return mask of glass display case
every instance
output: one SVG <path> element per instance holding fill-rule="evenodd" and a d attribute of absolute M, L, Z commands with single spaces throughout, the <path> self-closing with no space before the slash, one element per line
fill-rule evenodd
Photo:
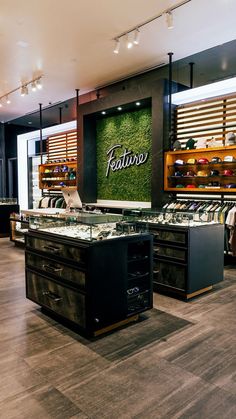
<path fill-rule="evenodd" d="M 35 217 L 29 221 L 29 231 L 25 234 L 26 244 L 26 296 L 44 308 L 44 310 L 70 322 L 85 334 L 96 336 L 137 319 L 138 314 L 152 308 L 152 235 L 143 233 L 143 224 L 140 229 L 135 222 L 130 221 L 119 215 L 80 212 L 65 218 L 41 217 Z"/>
<path fill-rule="evenodd" d="M 136 220 L 137 225 L 144 226 L 153 236 L 153 287 L 156 292 L 165 292 L 172 295 L 189 299 L 197 295 L 210 290 L 214 284 L 223 280 L 224 238 L 224 229 L 222 224 L 220 224 L 214 212 L 200 211 L 191 212 L 185 211 L 179 212 L 138 209 L 124 212 L 132 218 L 133 222 Z"/>
<path fill-rule="evenodd" d="M 146 225 L 140 225 L 126 217 L 116 214 L 98 214 L 86 212 L 80 212 L 73 214 L 68 214 L 62 218 L 50 217 L 42 217 L 38 216 L 30 217 L 29 222 L 29 228 L 32 230 L 36 230 L 40 232 L 88 241 L 105 240 L 142 233 L 147 231 Z"/>
<path fill-rule="evenodd" d="M 147 228 L 150 223 L 153 224 L 170 225 L 186 227 L 195 227 L 207 224 L 215 224 L 219 222 L 217 215 L 213 213 L 205 211 L 187 212 L 186 211 L 180 212 L 182 211 L 174 212 L 161 210 L 163 211 L 141 209 L 143 210 L 124 210 L 124 216 L 128 216 L 134 221 L 147 223 Z"/>

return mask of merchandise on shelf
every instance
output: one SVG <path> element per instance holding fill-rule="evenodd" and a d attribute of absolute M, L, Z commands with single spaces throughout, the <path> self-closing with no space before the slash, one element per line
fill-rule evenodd
<path fill-rule="evenodd" d="M 193 191 L 197 191 L 201 188 L 201 192 L 236 192 L 236 145 L 223 147 L 187 150 L 170 151 L 165 153 L 164 174 L 164 190 L 173 192 L 181 189 L 182 192 L 189 191 L 190 188 Z"/>

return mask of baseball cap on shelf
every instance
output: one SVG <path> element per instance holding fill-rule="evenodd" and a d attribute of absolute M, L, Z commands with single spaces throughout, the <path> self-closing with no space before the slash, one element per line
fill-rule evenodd
<path fill-rule="evenodd" d="M 229 145 L 234 145 L 236 142 L 236 138 L 234 132 L 230 132 L 226 134 L 225 140 L 225 144 L 226 146 Z"/>
<path fill-rule="evenodd" d="M 189 149 L 194 149 L 195 147 L 195 145 L 196 141 L 192 138 L 190 138 L 186 143 L 186 147 L 184 148 Z"/>
<path fill-rule="evenodd" d="M 181 142 L 178 140 L 176 140 L 173 144 L 173 150 L 180 150 L 181 148 Z"/>
<path fill-rule="evenodd" d="M 187 164 L 195 164 L 196 163 L 196 159 L 192 158 L 190 158 L 187 160 Z"/>
<path fill-rule="evenodd" d="M 177 165 L 184 165 L 184 161 L 180 159 L 177 159 L 174 164 Z"/>
<path fill-rule="evenodd" d="M 236 188 L 236 184 L 232 183 L 228 184 L 226 184 L 225 187 L 228 188 Z"/>
<path fill-rule="evenodd" d="M 187 173 L 183 176 L 188 177 L 192 177 L 196 176 L 196 173 L 194 171 L 191 170 L 187 171 Z"/>
<path fill-rule="evenodd" d="M 219 171 L 214 169 L 215 170 L 211 170 L 210 175 L 211 176 L 219 176 Z"/>
<path fill-rule="evenodd" d="M 182 177 L 183 175 L 180 171 L 176 171 L 174 175 L 176 177 Z"/>
<path fill-rule="evenodd" d="M 226 176 L 233 176 L 234 174 L 233 170 L 229 169 L 225 169 L 227 170 L 224 170 L 223 175 Z"/>
<path fill-rule="evenodd" d="M 208 177 L 209 176 L 209 172 L 206 171 L 206 170 L 202 170 L 197 172 L 197 176 L 202 177 Z"/>
<path fill-rule="evenodd" d="M 199 183 L 198 188 L 205 188 L 205 185 L 201 184 L 200 185 Z"/>
<path fill-rule="evenodd" d="M 199 158 L 198 161 L 199 164 L 208 164 L 209 162 L 207 158 Z"/>
<path fill-rule="evenodd" d="M 201 148 L 206 148 L 207 142 L 207 140 L 205 139 L 198 139 L 196 144 L 196 148 L 198 149 Z"/>
<path fill-rule="evenodd" d="M 213 158 L 212 156 L 211 163 L 220 163 L 222 161 L 220 157 L 214 156 Z"/>
<path fill-rule="evenodd" d="M 224 162 L 234 162 L 235 160 L 233 156 L 229 155 L 224 157 Z"/>
<path fill-rule="evenodd" d="M 177 183 L 176 188 L 184 188 L 184 185 L 180 184 L 178 184 Z"/>
<path fill-rule="evenodd" d="M 187 183 L 186 188 L 195 188 L 197 187 L 193 184 L 188 184 Z"/>

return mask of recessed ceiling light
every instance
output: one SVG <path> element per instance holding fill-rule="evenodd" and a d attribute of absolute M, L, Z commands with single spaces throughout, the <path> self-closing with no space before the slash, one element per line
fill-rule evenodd
<path fill-rule="evenodd" d="M 119 106 L 117 109 L 120 111 L 122 110 L 122 107 Z"/>
<path fill-rule="evenodd" d="M 100 112 L 104 115 L 106 114 L 106 111 L 104 111 Z"/>
<path fill-rule="evenodd" d="M 136 102 L 136 106 L 140 106 L 142 104 L 140 102 Z"/>

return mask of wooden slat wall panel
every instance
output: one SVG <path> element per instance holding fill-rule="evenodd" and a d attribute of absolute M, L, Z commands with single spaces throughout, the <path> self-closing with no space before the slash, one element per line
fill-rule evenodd
<path fill-rule="evenodd" d="M 177 107 L 174 114 L 174 126 L 175 128 L 174 133 L 175 139 L 177 139 L 181 142 L 183 147 L 189 138 L 200 139 L 205 139 L 209 141 L 213 138 L 219 142 L 219 145 L 225 145 L 225 138 L 227 133 L 232 131 L 236 133 L 236 93 L 229 95 L 211 99 L 178 106 Z"/>
<path fill-rule="evenodd" d="M 69 131 L 64 133 L 54 135 L 47 138 L 47 150 L 48 160 L 62 159 L 71 158 L 76 158 L 77 156 L 77 133 L 74 129 L 73 131 Z"/>

